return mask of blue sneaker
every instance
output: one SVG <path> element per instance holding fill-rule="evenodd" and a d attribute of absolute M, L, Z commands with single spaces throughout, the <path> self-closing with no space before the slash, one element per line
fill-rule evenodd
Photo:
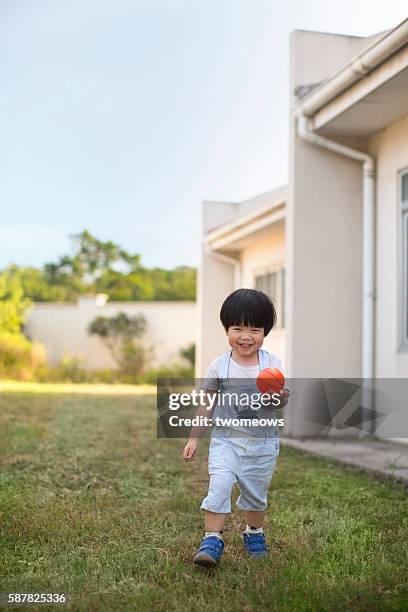
<path fill-rule="evenodd" d="M 206 567 L 212 567 L 218 564 L 221 558 L 224 548 L 224 543 L 222 539 L 215 536 L 208 536 L 203 538 L 199 548 L 193 559 L 193 562 L 198 565 Z"/>
<path fill-rule="evenodd" d="M 263 532 L 257 533 L 252 533 L 245 531 L 243 533 L 243 539 L 245 548 L 249 554 L 253 557 L 263 557 L 267 555 L 268 551 L 265 534 Z"/>

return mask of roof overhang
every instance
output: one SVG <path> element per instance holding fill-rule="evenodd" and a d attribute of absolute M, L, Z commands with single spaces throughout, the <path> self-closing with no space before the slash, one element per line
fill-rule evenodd
<path fill-rule="evenodd" d="M 313 120 L 313 128 L 327 134 L 337 134 L 366 137 L 400 119 L 408 114 L 408 47 L 384 64 L 339 96 L 316 113 Z"/>
<path fill-rule="evenodd" d="M 310 118 L 311 128 L 322 133 L 366 137 L 394 122 L 408 114 L 408 19 L 380 38 L 329 79 L 298 102 L 294 110 L 296 117 L 302 114 Z"/>
<path fill-rule="evenodd" d="M 255 241 L 273 225 L 284 220 L 286 213 L 286 201 L 282 201 L 259 209 L 251 213 L 241 216 L 232 222 L 226 224 L 219 228 L 208 233 L 205 237 L 205 241 L 213 251 L 228 252 L 239 251 Z"/>

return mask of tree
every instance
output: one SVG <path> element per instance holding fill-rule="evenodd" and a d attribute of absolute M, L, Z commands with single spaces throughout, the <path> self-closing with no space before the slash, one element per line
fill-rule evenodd
<path fill-rule="evenodd" d="M 127 374 L 138 374 L 142 372 L 145 364 L 145 352 L 143 348 L 140 344 L 135 342 L 135 338 L 141 337 L 146 329 L 146 321 L 143 315 L 137 315 L 133 317 L 129 317 L 126 313 L 121 312 L 112 317 L 97 316 L 88 326 L 88 333 L 91 335 L 97 335 L 109 350 L 113 358 L 121 370 Z"/>
<path fill-rule="evenodd" d="M 70 236 L 74 252 L 73 256 L 63 255 L 57 263 L 48 263 L 44 266 L 46 274 L 51 281 L 55 282 L 58 278 L 66 279 L 67 275 L 85 285 L 91 285 L 97 281 L 104 272 L 111 269 L 114 264 L 121 261 L 126 263 L 129 269 L 133 270 L 141 259 L 139 255 L 131 256 L 118 245 L 111 241 L 104 242 L 93 236 L 87 229 L 81 233 Z"/>
<path fill-rule="evenodd" d="M 31 343 L 21 332 L 26 319 L 26 313 L 32 301 L 25 297 L 19 274 L 12 270 L 6 270 L 0 274 L 0 377 L 30 378 L 35 368 L 45 362 L 45 348 L 39 343 Z"/>
<path fill-rule="evenodd" d="M 9 270 L 0 273 L 0 332 L 20 333 L 25 320 L 26 312 L 32 301 L 24 296 L 24 292 L 19 275 L 11 273 Z"/>
<path fill-rule="evenodd" d="M 15 264 L 9 267 L 11 273 L 19 277 L 26 295 L 36 301 L 55 301 L 62 302 L 75 301 L 78 296 L 84 293 L 108 292 L 111 301 L 164 300 L 194 300 L 196 289 L 196 271 L 193 267 L 183 266 L 170 270 L 159 268 L 149 269 L 142 266 L 140 255 L 130 253 L 112 241 L 102 241 L 93 236 L 87 229 L 82 232 L 71 236 L 72 246 L 72 253 L 63 255 L 55 262 L 47 262 L 41 271 L 31 267 L 18 268 Z"/>

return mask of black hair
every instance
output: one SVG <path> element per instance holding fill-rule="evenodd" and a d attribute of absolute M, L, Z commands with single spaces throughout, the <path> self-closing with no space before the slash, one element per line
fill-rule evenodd
<path fill-rule="evenodd" d="M 272 301 L 265 293 L 255 289 L 238 289 L 232 293 L 227 297 L 222 305 L 220 313 L 220 317 L 222 324 L 226 331 L 232 326 L 237 326 L 242 325 L 263 328 L 265 336 L 267 336 L 276 323 L 276 311 Z"/>

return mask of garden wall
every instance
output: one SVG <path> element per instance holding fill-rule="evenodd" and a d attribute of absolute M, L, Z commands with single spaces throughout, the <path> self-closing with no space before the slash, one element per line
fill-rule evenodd
<path fill-rule="evenodd" d="M 111 317 L 120 312 L 124 312 L 129 316 L 143 314 L 147 322 L 146 332 L 141 341 L 144 346 L 152 348 L 153 356 L 150 367 L 162 366 L 177 362 L 185 363 L 179 354 L 180 349 L 185 348 L 195 341 L 195 328 L 196 306 L 195 302 L 174 301 L 170 302 L 108 302 L 105 294 L 80 297 L 76 304 L 45 303 L 34 303 L 28 316 L 25 332 L 30 339 L 42 342 L 46 346 L 48 362 L 55 366 L 65 354 L 74 355 L 82 358 L 82 367 L 88 369 L 115 368 L 116 364 L 112 359 L 109 352 L 98 337 L 87 335 L 87 326 L 97 316 Z"/>

